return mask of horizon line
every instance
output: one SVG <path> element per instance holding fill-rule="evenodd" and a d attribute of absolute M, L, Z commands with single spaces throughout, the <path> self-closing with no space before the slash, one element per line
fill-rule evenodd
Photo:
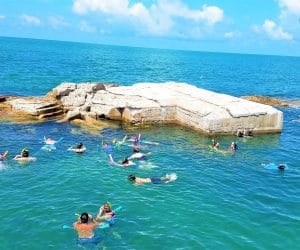
<path fill-rule="evenodd" d="M 294 55 L 271 54 L 264 54 L 240 52 L 216 51 L 208 51 L 192 49 L 187 49 L 169 48 L 151 47 L 134 45 L 114 44 L 107 43 L 89 42 L 83 41 L 63 40 L 49 39 L 45 38 L 27 37 L 7 36 L 1 36 L 0 34 L 0 38 L 17 39 L 28 39 L 33 40 L 50 41 L 57 42 L 76 43 L 83 44 L 108 46 L 117 47 L 122 47 L 135 48 L 146 49 L 163 50 L 174 51 L 193 52 L 206 53 L 227 54 L 240 55 L 261 56 L 265 56 L 286 57 L 292 57 L 299 58 L 300 56 Z"/>

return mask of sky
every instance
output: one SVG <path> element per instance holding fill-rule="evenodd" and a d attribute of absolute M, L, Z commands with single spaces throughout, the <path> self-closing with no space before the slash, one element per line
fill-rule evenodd
<path fill-rule="evenodd" d="M 21 37 L 117 45 L 158 48 L 220 52 L 300 56 L 300 0 L 165 0 L 19 0 L 0 0 L 0 36 L 13 37 Z"/>

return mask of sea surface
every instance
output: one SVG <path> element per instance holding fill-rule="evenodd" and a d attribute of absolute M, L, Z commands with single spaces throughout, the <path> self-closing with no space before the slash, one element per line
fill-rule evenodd
<path fill-rule="evenodd" d="M 249 138 L 238 138 L 231 136 L 218 136 L 213 138 L 220 142 L 223 153 L 216 153 L 209 150 L 212 137 L 206 137 L 194 131 L 174 125 L 138 128 L 130 128 L 118 123 L 100 131 L 89 131 L 74 125 L 52 121 L 34 124 L 14 124 L 7 122 L 0 122 L 0 153 L 9 150 L 9 159 L 0 165 L 0 214 L 1 220 L 0 249 L 197 249 L 299 249 L 300 242 L 300 108 L 280 108 L 284 114 L 284 127 L 281 134 L 259 135 Z M 293 101 L 300 99 L 300 57 L 295 57 L 231 54 L 150 49 L 13 38 L 0 38 L 0 94 L 29 96 L 42 96 L 61 82 L 78 82 L 93 81 L 129 85 L 139 82 L 184 82 L 207 89 L 236 96 L 251 95 L 264 95 Z M 116 223 L 109 229 L 95 231 L 102 240 L 96 245 L 79 245 L 74 229 L 62 229 L 63 224 L 71 226 L 76 219 L 75 213 L 87 212 L 96 215 L 100 206 L 107 200 L 115 207 L 123 206 L 117 215 Z M 142 139 L 160 143 L 156 145 L 143 144 L 143 152 L 152 152 L 146 163 L 140 163 L 139 167 L 123 168 L 109 164 L 107 156 L 101 147 L 101 141 L 111 142 L 114 138 L 121 140 L 126 134 L 133 135 L 141 133 Z M 165 185 L 152 185 L 134 186 L 126 179 L 131 172 L 141 177 L 156 177 L 172 173 L 177 173 L 177 180 Z M 24 165 L 11 159 L 25 147 L 29 148 L 31 156 L 37 157 L 36 161 Z M 63 138 L 55 150 L 50 152 L 41 150 L 44 135 L 57 140 Z M 132 148 L 129 142 L 114 150 L 114 157 L 117 162 L 131 154 Z M 68 151 L 68 147 L 82 141 L 88 149 L 83 155 Z M 287 164 L 287 171 L 265 170 L 263 163 Z M 232 141 L 237 141 L 239 149 L 233 154 L 226 151 Z"/>

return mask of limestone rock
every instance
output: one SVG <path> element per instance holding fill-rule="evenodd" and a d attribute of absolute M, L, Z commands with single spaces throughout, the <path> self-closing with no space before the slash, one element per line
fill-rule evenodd
<path fill-rule="evenodd" d="M 78 84 L 73 83 L 69 83 L 65 82 L 61 84 L 52 90 L 53 94 L 57 97 L 60 98 L 60 97 L 69 95 L 69 93 L 75 90 L 77 85 Z"/>
<path fill-rule="evenodd" d="M 114 86 L 91 84 L 83 84 L 67 85 L 65 82 L 62 87 L 58 86 L 56 92 L 60 94 L 62 103 L 67 110 L 76 111 L 76 116 L 88 116 L 98 118 L 106 118 L 114 120 L 121 120 L 135 124 L 154 123 L 178 123 L 210 134 L 221 133 L 234 133 L 239 129 L 250 129 L 257 133 L 281 132 L 282 128 L 282 124 L 283 116 L 282 112 L 270 106 L 249 101 L 235 97 L 206 90 L 184 83 L 167 82 L 162 84 L 144 83 L 136 84 L 132 86 Z"/>
<path fill-rule="evenodd" d="M 76 110 L 71 110 L 67 112 L 66 116 L 66 120 L 70 120 L 68 121 L 76 119 L 80 119 L 82 118 L 81 111 L 80 113 L 79 109 L 74 109 Z"/>

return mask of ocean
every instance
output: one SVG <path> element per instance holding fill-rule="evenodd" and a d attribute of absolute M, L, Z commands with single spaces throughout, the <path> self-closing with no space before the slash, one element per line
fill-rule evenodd
<path fill-rule="evenodd" d="M 91 131 L 69 123 L 58 123 L 54 121 L 31 124 L 14 124 L 3 120 L 0 124 L 0 153 L 9 150 L 8 160 L 0 163 L 0 212 L 1 220 L 0 249 L 198 249 L 296 249 L 300 244 L 300 112 L 299 108 L 279 108 L 284 114 L 283 132 L 279 134 L 259 135 L 249 138 L 237 138 L 233 136 L 207 137 L 197 132 L 174 125 L 132 127 L 115 122 L 103 130 Z M 184 82 L 206 89 L 235 96 L 262 95 L 293 101 L 300 99 L 300 57 L 292 57 L 234 54 L 137 48 L 29 39 L 0 37 L 0 95 L 42 96 L 62 82 L 82 82 L 91 81 L 129 85 L 140 82 L 159 83 L 169 81 Z M 152 153 L 145 164 L 135 167 L 122 168 L 109 164 L 107 156 L 101 147 L 101 141 L 111 142 L 114 138 L 121 140 L 126 134 L 133 135 L 142 134 L 142 140 L 159 142 L 159 145 L 144 145 L 143 151 Z M 98 244 L 82 245 L 77 242 L 76 232 L 71 229 L 62 229 L 63 225 L 71 225 L 76 219 L 75 213 L 87 212 L 96 215 L 100 206 L 108 200 L 114 208 L 123 206 L 117 215 L 116 223 L 108 229 L 95 231 L 101 239 Z M 156 177 L 176 172 L 177 180 L 168 184 L 134 186 L 126 179 L 131 172 L 141 177 Z M 213 138 L 220 142 L 221 147 L 225 152 L 232 141 L 237 141 L 238 149 L 234 154 L 221 154 L 210 151 L 208 146 Z M 29 148 L 31 155 L 38 159 L 25 165 L 11 159 L 25 147 Z M 63 138 L 55 150 L 50 152 L 41 150 L 44 135 L 56 139 Z M 120 147 L 114 149 L 114 158 L 118 161 L 132 153 L 130 142 Z M 68 147 L 81 141 L 88 150 L 80 155 L 67 151 Z M 287 164 L 288 171 L 266 170 L 263 163 Z"/>

